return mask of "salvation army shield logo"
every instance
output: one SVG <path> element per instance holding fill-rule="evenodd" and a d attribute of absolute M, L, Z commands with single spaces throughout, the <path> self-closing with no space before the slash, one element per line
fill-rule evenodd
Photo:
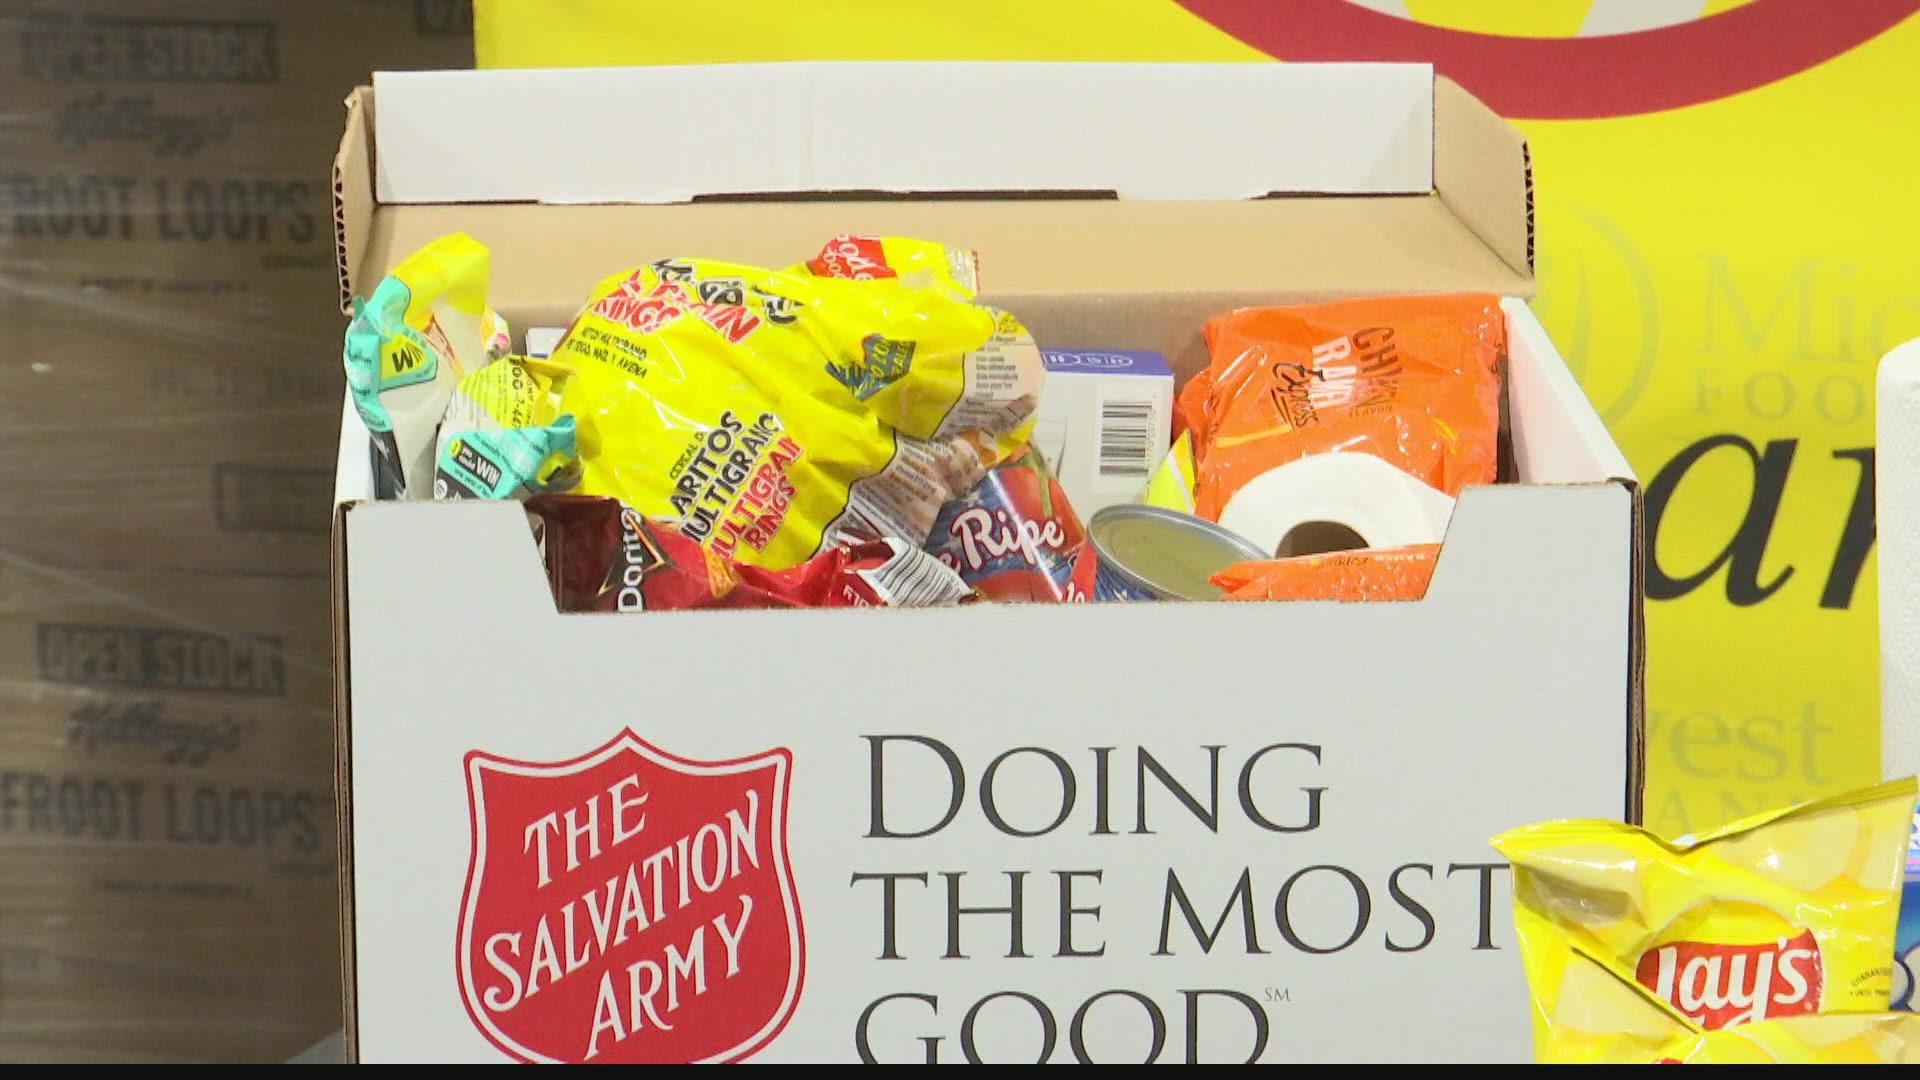
<path fill-rule="evenodd" d="M 557 763 L 520 762 L 475 750 L 465 760 L 472 829 L 472 851 L 456 947 L 462 999 L 474 1024 L 498 1049 L 525 1062 L 666 1063 L 739 1061 L 770 1042 L 789 1020 L 802 987 L 805 939 L 788 865 L 786 813 L 791 754 L 783 748 L 731 761 L 696 762 L 664 753 L 629 731 L 582 757 Z"/>

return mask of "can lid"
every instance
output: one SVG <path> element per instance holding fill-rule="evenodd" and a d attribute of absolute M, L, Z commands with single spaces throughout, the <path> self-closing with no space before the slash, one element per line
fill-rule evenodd
<path fill-rule="evenodd" d="M 1218 600 L 1223 591 L 1208 580 L 1215 573 L 1237 562 L 1268 557 L 1251 543 L 1204 519 L 1162 508 L 1139 505 L 1117 505 L 1099 511 L 1089 524 L 1088 533 L 1102 561 L 1163 597 L 1188 600 Z"/>

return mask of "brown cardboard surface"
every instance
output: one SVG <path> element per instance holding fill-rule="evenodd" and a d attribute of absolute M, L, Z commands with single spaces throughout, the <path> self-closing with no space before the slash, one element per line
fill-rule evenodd
<path fill-rule="evenodd" d="M 1533 270 L 1533 196 L 1531 162 L 1526 141 L 1520 133 L 1450 79 L 1438 78 L 1435 83 L 1435 189 L 1448 208 L 1509 266 L 1530 276 Z"/>
<path fill-rule="evenodd" d="M 283 1057 L 337 1023 L 331 973 L 337 963 L 331 792 L 323 764 L 331 750 L 323 582 L 140 572 L 78 574 L 24 565 L 11 557 L 0 567 L 0 862 L 0 1057 L 121 1060 L 150 1058 L 259 1060 Z"/>
<path fill-rule="evenodd" d="M 336 272 L 341 291 L 340 308 L 342 313 L 350 313 L 353 293 L 349 285 L 356 277 L 350 253 L 364 251 L 374 207 L 371 152 L 372 89 L 362 85 L 345 99 L 346 118 L 343 136 L 331 169 L 334 211 Z"/>
<path fill-rule="evenodd" d="M 0 1059 L 104 1059 L 273 1060 L 286 1057 L 337 1023 L 331 972 L 338 959 L 333 942 L 332 859 L 273 859 L 262 854 L 189 841 L 129 843 L 95 842 L 61 835 L 33 844 L 8 842 L 6 880 L 0 883 Z M 117 787 L 140 784 L 152 830 L 178 824 L 190 832 L 195 796 L 231 789 L 114 774 L 95 777 L 67 773 L 54 778 Z M 33 779 L 45 774 L 15 767 L 0 778 Z"/>
<path fill-rule="evenodd" d="M 315 283 L 332 268 L 325 146 L 338 131 L 337 102 L 371 68 L 464 67 L 472 63 L 465 4 L 444 0 L 347 0 L 319 5 L 246 0 L 187 4 L 156 0 L 28 0 L 0 13 L 0 52 L 17 60 L 0 70 L 0 95 L 7 120 L 0 135 L 0 247 L 11 254 L 7 273 L 29 279 L 46 295 L 64 290 L 164 306 L 186 304 L 220 310 L 223 303 L 312 298 Z"/>
<path fill-rule="evenodd" d="M 52 291 L 0 304 L 0 315 L 13 330 L 13 344 L 0 359 L 0 422 L 10 434 L 0 447 L 0 552 L 68 569 L 141 567 L 223 573 L 320 575 L 326 515 L 305 505 L 305 497 L 326 486 L 343 377 L 329 356 L 338 349 L 339 318 L 322 292 L 302 306 L 260 297 L 216 313 Z"/>
<path fill-rule="evenodd" d="M 341 386 L 327 163 L 343 95 L 372 69 L 469 65 L 471 13 L 465 0 L 18 0 L 0 6 L 0 312 L 9 340 L 0 364 L 0 792 L 0 1060 L 276 1060 L 338 1027 L 336 887 L 328 825 L 331 811 L 325 504 L 338 427 Z M 124 797 L 118 836 L 103 793 L 141 786 L 141 835 L 134 839 Z M 281 824 L 271 845 L 263 832 L 269 803 Z M 64 661 L 42 649 L 48 633 L 62 644 Z M 298 803 L 300 848 L 287 821 Z"/>
<path fill-rule="evenodd" d="M 929 236 L 982 252 L 982 290 L 1001 299 L 1061 293 L 1137 296 L 1167 292 L 1233 292 L 1272 296 L 1307 293 L 1348 294 L 1389 290 L 1530 292 L 1531 277 L 1504 264 L 1435 196 L 1355 198 L 1283 198 L 1230 203 L 1138 203 L 1104 200 L 710 202 L 676 206 L 542 206 L 520 205 L 382 207 L 375 213 L 364 253 L 347 251 L 363 294 L 391 264 L 440 234 L 463 229 L 493 249 L 493 294 L 511 316 L 562 326 L 597 280 L 657 257 L 692 255 L 765 266 L 789 266 L 811 257 L 828 238 L 846 232 Z"/>
<path fill-rule="evenodd" d="M 322 579 L 325 573 L 326 510 L 325 500 L 337 420 L 307 409 L 277 410 L 229 406 L 224 409 L 143 416 L 103 432 L 80 416 L 17 429 L 0 448 L 0 557 L 84 576 L 99 571 L 139 569 L 208 575 Z M 132 412 L 140 406 L 109 399 L 98 407 Z"/>

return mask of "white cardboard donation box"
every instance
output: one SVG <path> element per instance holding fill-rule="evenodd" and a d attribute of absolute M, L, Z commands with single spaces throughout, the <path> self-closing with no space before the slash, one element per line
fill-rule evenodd
<path fill-rule="evenodd" d="M 360 1061 L 1486 1061 L 1530 1058 L 1528 997 L 1511 927 L 1508 873 L 1487 838 L 1542 818 L 1636 816 L 1640 794 L 1639 524 L 1633 476 L 1531 313 L 1531 187 L 1525 143 L 1461 89 L 1416 66 L 803 64 L 634 71 L 385 74 L 353 96 L 335 170 L 343 287 L 364 296 L 393 262 L 440 233 L 466 230 L 493 249 L 492 303 L 516 326 L 561 325 L 597 279 L 661 256 L 705 256 L 770 267 L 797 263 L 836 233 L 920 235 L 980 251 L 984 298 L 1021 316 L 1043 347 L 1158 349 L 1183 379 L 1204 365 L 1204 319 L 1238 306 L 1367 294 L 1476 290 L 1510 296 L 1505 483 L 1467 490 L 1455 509 L 1428 596 L 1415 603 L 980 605 L 951 609 L 558 614 L 518 504 L 372 502 L 365 433 L 349 410 L 343 430 L 336 539 L 343 913 L 348 1051 Z"/>

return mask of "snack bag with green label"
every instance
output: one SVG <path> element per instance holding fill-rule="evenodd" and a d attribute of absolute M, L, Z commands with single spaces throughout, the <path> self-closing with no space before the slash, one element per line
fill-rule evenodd
<path fill-rule="evenodd" d="M 403 498 L 427 498 L 432 491 L 437 430 L 459 380 L 509 350 L 508 327 L 485 303 L 490 267 L 489 250 L 463 232 L 441 237 L 394 267 L 367 299 L 355 298 L 353 318 L 345 334 L 343 354 L 350 396 L 373 438 L 385 476 Z"/>
<path fill-rule="evenodd" d="M 467 375 L 455 389 L 439 429 L 433 489 L 435 499 L 520 498 L 545 490 L 564 490 L 578 479 L 573 416 L 558 413 L 554 389 L 566 372 L 543 361 L 521 356 L 508 356 Z"/>

